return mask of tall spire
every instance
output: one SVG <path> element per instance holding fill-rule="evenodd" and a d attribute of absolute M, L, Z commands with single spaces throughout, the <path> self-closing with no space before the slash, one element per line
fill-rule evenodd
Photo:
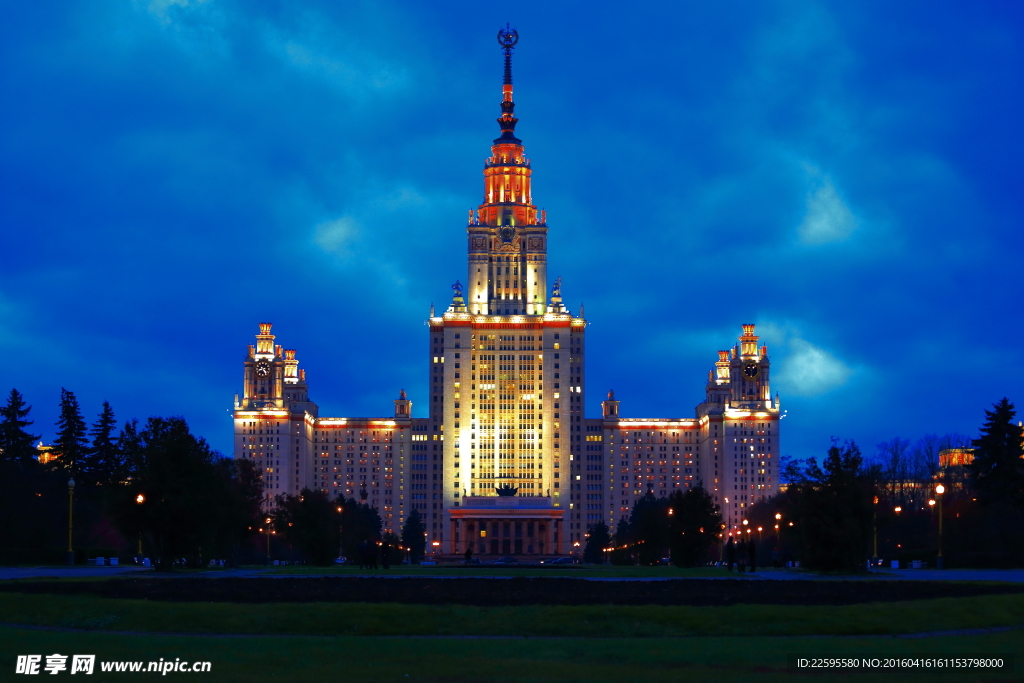
<path fill-rule="evenodd" d="M 503 47 L 504 57 L 503 100 L 501 104 L 502 115 L 497 121 L 503 133 L 494 143 L 508 142 L 516 144 L 522 142 L 514 136 L 515 125 L 518 121 L 513 114 L 514 110 L 511 57 L 513 50 L 519 39 L 518 32 L 507 24 L 505 28 L 499 30 L 497 37 L 499 44 Z"/>
<path fill-rule="evenodd" d="M 459 311 L 473 315 L 545 315 L 548 302 L 546 276 L 547 224 L 533 202 L 531 188 L 531 165 L 521 140 L 516 138 L 512 78 L 512 52 L 519 39 L 518 32 L 507 25 L 496 34 L 504 56 L 504 73 L 502 89 L 501 117 L 497 119 L 502 134 L 492 143 L 483 168 L 484 184 L 483 201 L 469 218 L 467 228 L 469 244 L 466 296 L 459 303 Z"/>

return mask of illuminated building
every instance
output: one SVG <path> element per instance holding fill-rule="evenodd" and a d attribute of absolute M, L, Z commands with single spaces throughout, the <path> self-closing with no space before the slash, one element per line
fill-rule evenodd
<path fill-rule="evenodd" d="M 54 447 L 45 445 L 40 441 L 36 448 L 38 454 L 37 459 L 40 464 L 47 464 L 59 458 L 59 456 L 54 453 Z"/>
<path fill-rule="evenodd" d="M 973 462 L 975 449 L 973 448 L 947 448 L 939 451 L 939 470 L 942 471 L 952 467 L 965 467 Z"/>
<path fill-rule="evenodd" d="M 320 418 L 293 351 L 277 346 L 269 324 L 263 324 L 246 360 L 243 393 L 235 401 L 235 457 L 252 458 L 263 472 L 268 498 L 308 487 L 365 501 L 380 511 L 386 530 L 397 532 L 412 508 L 421 511 L 430 539 L 450 553 L 538 555 L 569 552 L 599 520 L 613 526 L 647 492 L 660 496 L 704 482 L 731 525 L 738 525 L 748 505 L 777 491 L 779 403 L 770 393 L 768 349 L 759 346 L 753 325 L 745 325 L 735 349 L 721 352 L 707 384 L 706 397 L 693 418 L 623 419 L 612 393 L 602 405 L 602 418 L 584 418 L 586 326 L 583 309 L 573 316 L 563 304 L 559 277 L 548 290 L 546 214 L 533 204 L 530 163 L 515 130 L 511 53 L 518 36 L 513 30 L 499 33 L 505 58 L 499 135 L 484 166 L 484 202 L 469 212 L 467 231 L 468 261 L 466 283 L 456 282 L 448 309 L 429 316 L 427 417 L 412 418 L 412 404 L 402 392 L 388 418 Z"/>

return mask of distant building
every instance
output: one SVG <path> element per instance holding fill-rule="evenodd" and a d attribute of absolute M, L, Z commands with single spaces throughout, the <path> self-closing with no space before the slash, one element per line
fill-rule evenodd
<path fill-rule="evenodd" d="M 54 452 L 54 447 L 45 445 L 41 441 L 36 445 L 37 455 L 37 459 L 40 464 L 46 464 L 52 461 L 59 459 L 59 454 Z"/>
<path fill-rule="evenodd" d="M 402 390 L 389 417 L 320 417 L 294 351 L 276 344 L 270 323 L 263 323 L 245 359 L 242 394 L 235 399 L 235 457 L 253 460 L 263 474 L 269 504 L 277 494 L 296 494 L 304 487 L 362 500 L 379 510 L 386 530 L 398 532 L 406 516 L 416 508 L 426 522 L 429 543 L 438 542 L 444 552 L 490 554 L 566 554 L 582 541 L 589 526 L 603 521 L 613 528 L 647 492 L 659 496 L 702 484 L 712 494 L 730 528 L 739 528 L 748 507 L 778 491 L 779 397 L 771 395 L 769 354 L 750 324 L 744 326 L 735 348 L 720 351 L 705 388 L 705 398 L 691 418 L 623 418 L 613 391 L 602 404 L 602 418 L 584 418 L 586 322 L 582 306 L 574 316 L 564 307 L 560 277 L 548 289 L 546 214 L 533 204 L 531 164 L 515 131 L 511 54 L 518 35 L 513 31 L 499 35 L 506 55 L 499 138 L 494 140 L 484 167 L 484 202 L 469 212 L 467 228 L 467 284 L 455 283 L 451 303 L 441 315 L 430 310 L 426 357 L 428 376 L 427 418 L 412 418 L 412 403 Z"/>
<path fill-rule="evenodd" d="M 939 451 L 939 468 L 940 472 L 952 467 L 965 467 L 973 462 L 975 449 L 971 448 L 947 448 Z"/>

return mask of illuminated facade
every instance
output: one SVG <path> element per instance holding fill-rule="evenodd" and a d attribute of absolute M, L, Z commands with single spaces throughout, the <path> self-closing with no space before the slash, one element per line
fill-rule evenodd
<path fill-rule="evenodd" d="M 243 394 L 235 400 L 235 457 L 254 459 L 263 473 L 268 498 L 307 487 L 361 499 L 379 509 L 386 529 L 397 533 L 407 514 L 417 508 L 426 522 L 429 538 L 450 553 L 539 555 L 571 552 L 592 524 L 602 520 L 612 526 L 648 491 L 658 496 L 703 483 L 721 505 L 726 521 L 737 526 L 750 503 L 776 492 L 779 406 L 770 393 L 768 354 L 748 324 L 733 351 L 721 351 L 695 418 L 624 420 L 612 393 L 602 405 L 602 418 L 584 418 L 586 326 L 582 308 L 573 316 L 562 303 L 560 277 L 549 290 L 547 275 L 547 220 L 532 201 L 531 164 L 515 131 L 511 52 L 518 37 L 514 30 L 499 33 L 505 57 L 499 135 L 484 166 L 484 201 L 469 213 L 467 229 L 467 280 L 454 284 L 452 302 L 443 313 L 429 315 L 427 418 L 412 418 L 412 404 L 402 391 L 389 418 L 319 418 L 294 352 L 277 346 L 269 324 L 263 324 L 245 361 Z"/>

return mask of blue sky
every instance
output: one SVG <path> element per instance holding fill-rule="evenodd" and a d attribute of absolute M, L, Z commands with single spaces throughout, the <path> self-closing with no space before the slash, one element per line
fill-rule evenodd
<path fill-rule="evenodd" d="M 61 386 L 76 392 L 90 421 L 109 399 L 119 418 L 182 415 L 220 450 L 230 449 L 232 395 L 240 390 L 242 358 L 260 321 L 274 322 L 279 343 L 297 350 L 322 415 L 387 415 L 400 388 L 425 408 L 427 307 L 447 304 L 452 281 L 465 278 L 464 216 L 481 201 L 483 160 L 496 133 L 502 60 L 494 33 L 509 20 L 522 34 L 514 64 L 519 134 L 534 164 L 534 200 L 549 212 L 551 276 L 561 275 L 567 305 L 585 304 L 588 320 L 587 411 L 596 417 L 605 391 L 614 387 L 626 417 L 691 417 L 718 349 L 732 345 L 742 323 L 756 322 L 773 360 L 775 384 L 787 410 L 782 451 L 796 457 L 822 454 L 832 436 L 854 439 L 869 453 L 883 439 L 949 432 L 975 434 L 985 408 L 1002 397 L 1024 402 L 1021 158 L 1023 11 L 1018 3 L 864 2 L 583 3 L 140 1 L 9 4 L 0 28 L 0 232 L 0 392 L 17 386 L 32 405 L 38 433 L 51 440 Z"/>

